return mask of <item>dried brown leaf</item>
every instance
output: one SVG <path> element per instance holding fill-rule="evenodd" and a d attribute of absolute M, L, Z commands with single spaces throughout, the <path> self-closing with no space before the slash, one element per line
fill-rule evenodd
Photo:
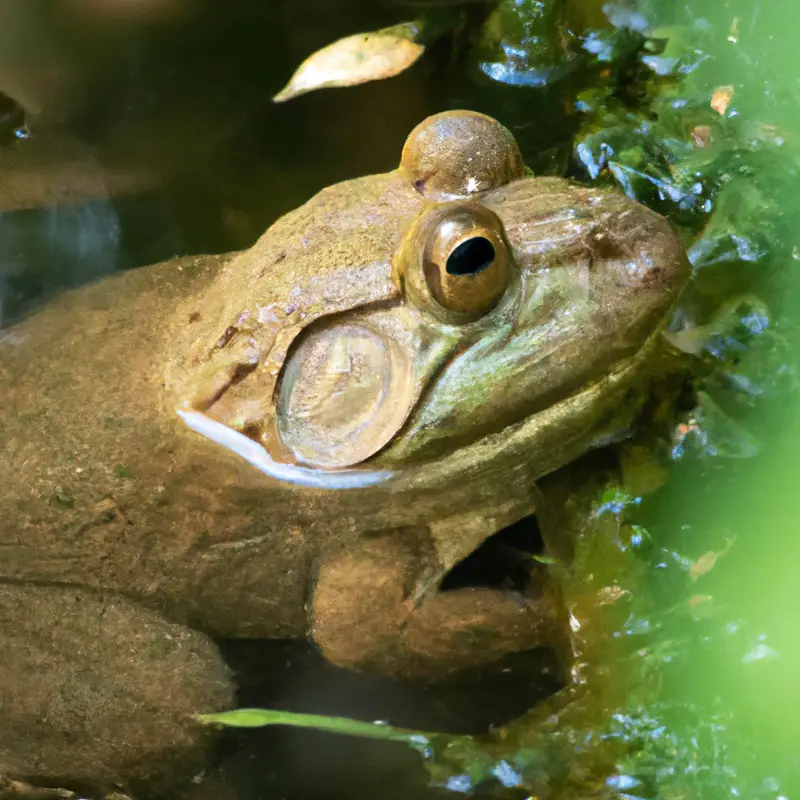
<path fill-rule="evenodd" d="M 724 549 L 719 552 L 708 551 L 691 564 L 689 570 L 689 574 L 692 581 L 694 581 L 711 571 L 714 567 L 718 559 L 731 550 L 736 538 L 728 538 Z"/>
<path fill-rule="evenodd" d="M 733 98 L 734 90 L 733 86 L 728 85 L 717 87 L 712 94 L 711 103 L 712 109 L 721 115 L 725 114 Z"/>
<path fill-rule="evenodd" d="M 694 620 L 698 621 L 704 619 L 710 619 L 714 614 L 714 600 L 713 596 L 704 594 L 698 594 L 693 596 L 689 600 L 689 612 Z"/>
<path fill-rule="evenodd" d="M 701 605 L 709 602 L 713 600 L 713 597 L 710 595 L 702 595 L 698 594 L 693 596 L 689 600 L 689 604 L 691 609 L 695 609 Z"/>
<path fill-rule="evenodd" d="M 698 125 L 693 128 L 691 132 L 691 137 L 695 146 L 699 148 L 706 148 L 712 144 L 713 140 L 711 127 L 707 125 Z"/>
<path fill-rule="evenodd" d="M 336 41 L 312 54 L 301 64 L 285 87 L 273 98 L 273 102 L 283 102 L 311 91 L 323 88 L 352 86 L 370 81 L 393 77 L 411 66 L 424 52 L 424 46 L 406 37 L 385 31 L 371 33 L 355 34 Z"/>

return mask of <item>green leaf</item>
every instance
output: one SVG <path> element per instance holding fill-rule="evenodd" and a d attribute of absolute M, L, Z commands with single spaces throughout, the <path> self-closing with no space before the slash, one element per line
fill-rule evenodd
<path fill-rule="evenodd" d="M 200 714 L 196 715 L 197 719 L 206 724 L 218 724 L 228 727 L 251 728 L 258 728 L 273 724 L 280 724 L 276 717 L 280 712 L 258 709 L 250 709 L 246 708 L 218 713 Z"/>
<path fill-rule="evenodd" d="M 196 715 L 197 719 L 206 724 L 219 724 L 227 727 L 246 728 L 257 728 L 275 725 L 283 725 L 382 740 L 398 741 L 409 745 L 419 750 L 429 747 L 431 738 L 439 739 L 446 738 L 439 734 L 404 729 L 380 723 L 371 723 L 345 718 L 268 709 L 244 708 L 226 712 Z"/>

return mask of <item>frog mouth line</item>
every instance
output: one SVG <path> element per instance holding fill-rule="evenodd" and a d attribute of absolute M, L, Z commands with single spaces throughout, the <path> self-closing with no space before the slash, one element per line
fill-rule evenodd
<path fill-rule="evenodd" d="M 394 472 L 357 469 L 348 469 L 326 470 L 278 462 L 274 460 L 263 446 L 247 436 L 217 421 L 198 411 L 177 409 L 177 413 L 191 429 L 237 454 L 260 471 L 277 480 L 311 488 L 334 489 L 349 489 L 370 487 L 384 482 L 393 476 Z"/>
<path fill-rule="evenodd" d="M 338 490 L 368 488 L 408 474 L 409 470 L 372 469 L 361 467 L 334 469 L 323 469 L 279 462 L 273 459 L 264 447 L 249 437 L 213 419 L 199 411 L 177 408 L 176 413 L 188 427 L 208 439 L 237 454 L 261 472 L 276 480 L 304 487 L 327 490 Z M 602 380 L 607 383 L 618 384 L 636 371 L 649 354 L 661 334 L 659 328 L 635 354 L 619 362 L 616 368 L 608 373 Z M 598 384 L 592 383 L 520 423 L 510 426 L 516 430 L 544 417 L 555 413 L 568 404 L 573 404 L 595 392 Z M 436 460 L 438 479 L 452 478 L 448 470 L 441 469 L 441 460 Z M 426 472 L 426 463 L 413 467 L 413 478 L 418 478 Z M 464 450 L 485 444 L 483 439 L 474 444 L 464 446 Z"/>

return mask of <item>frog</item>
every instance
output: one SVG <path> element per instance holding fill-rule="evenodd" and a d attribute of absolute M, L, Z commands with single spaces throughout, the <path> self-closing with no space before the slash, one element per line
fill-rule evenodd
<path fill-rule="evenodd" d="M 273 223 L 250 249 L 231 254 L 183 257 L 117 274 L 63 294 L 24 320 L 0 332 L 0 440 L 3 450 L 0 505 L 0 773 L 12 781 L 148 795 L 163 793 L 198 774 L 213 756 L 217 736 L 197 715 L 235 707 L 235 678 L 216 644 L 221 638 L 308 639 L 336 666 L 429 682 L 561 640 L 567 622 L 545 564 L 534 566 L 527 587 L 448 586 L 447 577 L 499 531 L 537 513 L 537 481 L 586 453 L 628 436 L 648 396 L 654 354 L 690 270 L 685 252 L 669 221 L 617 191 L 528 174 L 514 136 L 497 119 L 458 109 L 426 118 L 407 136 L 397 169 L 331 185 Z"/>

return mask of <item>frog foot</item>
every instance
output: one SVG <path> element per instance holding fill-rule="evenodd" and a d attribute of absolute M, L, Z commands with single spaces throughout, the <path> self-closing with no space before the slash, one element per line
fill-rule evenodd
<path fill-rule="evenodd" d="M 527 593 L 486 586 L 441 584 L 438 590 L 419 592 L 420 582 L 430 590 L 430 576 L 411 552 L 404 552 L 398 539 L 388 537 L 368 542 L 321 565 L 313 597 L 313 638 L 327 659 L 338 666 L 381 673 L 398 677 L 438 680 L 463 669 L 483 665 L 511 653 L 554 644 L 564 627 L 558 605 L 546 587 L 536 586 L 537 591 Z"/>

